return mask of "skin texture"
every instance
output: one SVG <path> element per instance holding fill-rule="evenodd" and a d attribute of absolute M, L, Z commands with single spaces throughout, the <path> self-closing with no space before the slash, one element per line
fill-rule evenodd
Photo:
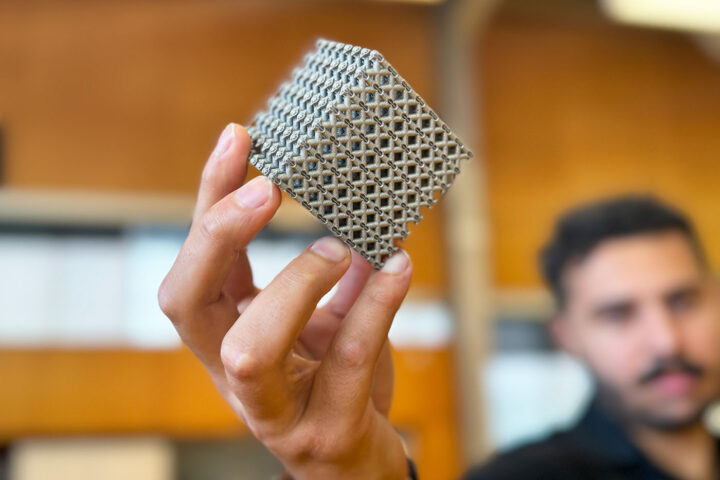
<path fill-rule="evenodd" d="M 720 292 L 717 284 L 695 253 L 686 236 L 674 230 L 607 240 L 601 243 L 585 258 L 567 268 L 563 277 L 568 303 L 552 323 L 553 332 L 561 345 L 585 364 L 596 378 L 601 398 L 627 425 L 637 442 L 670 471 L 683 470 L 683 458 L 672 459 L 688 442 L 680 442 L 670 452 L 664 451 L 678 439 L 692 440 L 695 454 L 702 450 L 709 453 L 693 463 L 706 465 L 704 472 L 683 475 L 682 478 L 708 478 L 716 467 L 709 436 L 701 426 L 701 417 L 706 406 L 720 396 Z"/>
<path fill-rule="evenodd" d="M 295 259 L 262 291 L 254 287 L 245 247 L 274 214 L 280 203 L 280 190 L 262 176 L 244 184 L 250 140 L 243 126 L 231 124 L 224 130 L 203 171 L 193 222 L 187 239 L 158 292 L 160 306 L 173 323 L 185 343 L 204 364 L 222 395 L 254 434 L 285 466 L 294 479 L 317 478 L 405 478 L 407 468 L 402 441 L 387 419 L 392 397 L 393 371 L 387 332 L 408 288 L 412 271 L 411 261 L 403 251 L 394 255 L 381 271 L 373 271 L 367 262 L 337 239 L 328 236 L 313 243 Z M 338 291 L 325 306 L 316 309 L 317 301 L 339 281 Z"/>

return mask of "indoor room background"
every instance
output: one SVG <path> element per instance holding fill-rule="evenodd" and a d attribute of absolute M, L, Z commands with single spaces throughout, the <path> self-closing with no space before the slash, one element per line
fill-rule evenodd
<path fill-rule="evenodd" d="M 267 479 L 281 471 L 280 464 L 257 443 L 220 397 L 200 364 L 182 344 L 157 305 L 156 290 L 186 236 L 202 167 L 222 128 L 231 121 L 246 125 L 319 37 L 379 50 L 475 152 L 447 197 L 431 210 L 403 244 L 415 262 L 412 286 L 390 332 L 397 372 L 391 419 L 404 436 L 423 479 L 454 479 L 472 462 L 573 421 L 593 388 L 583 368 L 555 348 L 544 327 L 554 307 L 537 271 L 537 253 L 559 212 L 577 202 L 624 191 L 654 192 L 683 208 L 696 220 L 714 269 L 720 262 L 720 232 L 718 172 L 720 154 L 720 18 L 706 15 L 703 22 L 663 23 L 662 18 L 624 17 L 618 0 L 427 0 L 423 1 L 239 0 L 74 1 L 6 0 L 0 6 L 0 479 Z M 327 230 L 304 209 L 286 197 L 277 216 L 248 249 L 258 285 L 265 285 L 289 260 Z"/>

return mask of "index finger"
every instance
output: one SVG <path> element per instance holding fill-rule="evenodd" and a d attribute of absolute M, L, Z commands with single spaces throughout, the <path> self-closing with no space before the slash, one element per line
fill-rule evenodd
<path fill-rule="evenodd" d="M 251 139 L 246 129 L 242 126 L 231 122 L 222 132 L 215 148 L 208 160 L 203 170 L 193 218 L 193 225 L 197 225 L 205 214 L 217 203 L 231 192 L 238 189 L 244 182 L 247 175 L 248 156 L 251 148 Z M 226 289 L 231 298 L 238 303 L 256 293 L 251 269 L 245 250 L 239 250 L 237 258 L 227 274 Z"/>
<path fill-rule="evenodd" d="M 167 303 L 170 316 L 176 321 L 186 315 L 191 316 L 216 303 L 228 294 L 224 290 L 228 274 L 239 255 L 244 254 L 245 247 L 255 235 L 272 217 L 279 205 L 280 199 L 279 190 L 266 178 L 261 176 L 255 178 L 233 193 L 228 195 L 202 215 L 198 221 L 192 228 L 173 266 L 163 282 L 161 289 L 162 296 L 172 297 L 173 301 Z"/>
<path fill-rule="evenodd" d="M 208 159 L 203 169 L 197 199 L 193 216 L 193 223 L 197 222 L 200 217 L 213 205 L 219 201 L 229 193 L 237 189 L 244 183 L 247 173 L 247 161 L 250 150 L 251 140 L 245 128 L 235 123 L 230 123 L 222 131 L 215 147 Z"/>

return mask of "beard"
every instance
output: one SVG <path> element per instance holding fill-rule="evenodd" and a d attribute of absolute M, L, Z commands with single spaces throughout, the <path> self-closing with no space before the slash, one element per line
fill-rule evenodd
<path fill-rule="evenodd" d="M 697 407 L 681 415 L 662 411 L 660 408 L 646 407 L 636 407 L 628 405 L 619 392 L 615 389 L 597 379 L 595 379 L 597 395 L 600 406 L 614 418 L 624 425 L 631 425 L 669 432 L 677 432 L 692 428 L 702 421 L 706 410 L 712 402 L 710 401 L 699 403 Z"/>
<path fill-rule="evenodd" d="M 663 405 L 648 405 L 644 406 L 634 405 L 625 398 L 622 392 L 595 376 L 594 378 L 598 402 L 603 409 L 622 424 L 628 426 L 635 426 L 670 432 L 678 432 L 692 428 L 702 423 L 706 410 L 718 399 L 697 400 L 696 405 L 686 409 L 681 413 L 675 412 Z M 638 384 L 637 388 L 644 388 Z"/>

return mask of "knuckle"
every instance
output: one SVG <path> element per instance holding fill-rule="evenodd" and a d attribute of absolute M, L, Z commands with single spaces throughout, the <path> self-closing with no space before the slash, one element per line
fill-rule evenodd
<path fill-rule="evenodd" d="M 255 356 L 243 351 L 236 346 L 225 340 L 221 343 L 220 357 L 227 374 L 233 378 L 240 381 L 247 381 L 255 379 L 263 373 L 267 368 L 265 364 L 259 356 Z"/>
<path fill-rule="evenodd" d="M 284 428 L 279 428 L 274 424 L 269 424 L 262 422 L 251 422 L 248 426 L 255 438 L 261 443 L 272 453 L 278 457 L 293 463 L 299 463 L 311 459 L 315 459 L 314 452 L 318 451 L 317 444 L 322 438 L 315 436 L 306 429 L 302 428 L 293 430 L 288 430 Z"/>
<path fill-rule="evenodd" d="M 360 341 L 356 339 L 350 339 L 338 345 L 337 352 L 337 360 L 340 365 L 345 368 L 361 368 L 369 365 L 372 361 L 372 357 L 368 348 Z"/>
<path fill-rule="evenodd" d="M 303 252 L 297 257 L 284 269 L 277 276 L 274 281 L 279 291 L 292 292 L 296 295 L 303 298 L 311 299 L 315 298 L 315 304 L 340 277 L 344 271 L 329 266 L 325 262 L 316 260 L 316 255 L 307 252 Z"/>
<path fill-rule="evenodd" d="M 394 307 L 398 299 L 398 295 L 395 289 L 387 286 L 377 285 L 376 287 L 371 289 L 368 293 L 369 300 L 383 308 L 390 308 Z"/>
<path fill-rule="evenodd" d="M 317 424 L 308 425 L 298 431 L 285 445 L 287 455 L 295 462 L 301 462 L 310 459 L 323 463 L 335 460 L 338 456 L 337 449 L 338 444 L 334 440 L 337 438 L 329 430 L 316 423 Z"/>
<path fill-rule="evenodd" d="M 179 306 L 173 291 L 169 284 L 168 276 L 166 276 L 158 288 L 158 304 L 162 312 L 174 322 L 179 313 Z"/>
<path fill-rule="evenodd" d="M 276 277 L 278 284 L 279 290 L 287 292 L 294 292 L 294 294 L 304 298 L 310 298 L 315 295 L 326 277 L 322 271 L 309 268 L 296 260 L 292 262 Z"/>
<path fill-rule="evenodd" d="M 316 450 L 315 444 L 318 439 L 308 436 L 303 438 L 284 439 L 280 442 L 264 443 L 272 451 L 281 451 L 284 458 L 286 458 L 292 463 L 301 463 L 309 459 L 314 458 L 313 452 Z"/>
<path fill-rule="evenodd" d="M 314 417 L 312 421 L 303 422 L 291 431 L 286 431 L 279 435 L 275 432 L 270 432 L 261 428 L 251 428 L 253 434 L 272 452 L 292 463 L 302 463 L 308 461 L 330 464 L 338 462 L 356 455 L 358 447 L 365 440 L 368 430 L 368 426 L 364 419 L 353 419 L 352 421 L 329 424 Z"/>
<path fill-rule="evenodd" d="M 201 176 L 201 184 L 207 183 L 207 182 L 211 181 L 214 176 L 215 176 L 216 170 L 215 166 L 217 162 L 213 162 L 214 158 L 214 153 L 205 165 L 202 171 Z"/>
<path fill-rule="evenodd" d="M 210 210 L 203 214 L 200 220 L 200 227 L 201 231 L 206 238 L 213 240 L 221 238 L 224 230 L 224 223 L 222 217 L 214 206 Z"/>
<path fill-rule="evenodd" d="M 284 272 L 283 279 L 287 287 L 291 288 L 302 287 L 308 286 L 317 280 L 318 275 L 314 274 L 307 270 L 300 270 L 296 268 L 294 269 L 288 269 Z"/>
<path fill-rule="evenodd" d="M 306 440 L 300 445 L 295 453 L 299 460 L 310 458 L 321 463 L 334 463 L 355 455 L 364 433 L 362 426 L 356 426 L 360 428 L 338 428 L 342 426 L 338 425 L 329 428 L 326 424 L 319 424 L 312 427 L 306 435 Z M 348 425 L 342 425 L 344 427 Z"/>
<path fill-rule="evenodd" d="M 286 443 L 268 428 L 263 425 L 259 425 L 253 422 L 248 422 L 248 426 L 253 436 L 262 444 L 272 452 L 277 452 Z"/>

